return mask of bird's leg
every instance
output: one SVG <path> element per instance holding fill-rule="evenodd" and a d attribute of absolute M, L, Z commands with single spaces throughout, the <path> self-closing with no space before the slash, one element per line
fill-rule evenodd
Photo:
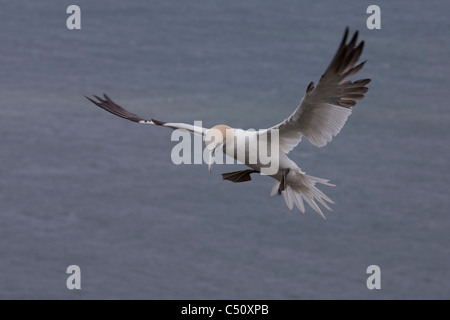
<path fill-rule="evenodd" d="M 281 195 L 282 193 L 286 188 L 286 178 L 290 171 L 290 170 L 288 167 L 283 173 L 281 178 L 280 185 L 278 189 L 278 194 Z"/>

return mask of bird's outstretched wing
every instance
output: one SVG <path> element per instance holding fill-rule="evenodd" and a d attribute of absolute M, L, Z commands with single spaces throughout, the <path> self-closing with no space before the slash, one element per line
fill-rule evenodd
<path fill-rule="evenodd" d="M 140 117 L 128 111 L 117 104 L 108 96 L 104 93 L 104 99 L 94 95 L 97 100 L 96 102 L 93 98 L 85 97 L 93 103 L 99 107 L 115 115 L 128 120 L 142 124 L 150 124 L 154 125 L 167 127 L 173 129 L 183 129 L 197 134 L 204 135 L 208 129 L 201 127 L 192 125 L 184 123 L 173 123 L 165 122 L 153 119 L 149 120 Z"/>
<path fill-rule="evenodd" d="M 372 80 L 364 79 L 353 82 L 347 79 L 361 70 L 366 61 L 356 65 L 361 55 L 364 45 L 364 40 L 357 45 L 358 30 L 347 45 L 347 39 L 349 31 L 347 27 L 341 43 L 334 57 L 317 85 L 312 82 L 308 85 L 305 95 L 292 115 L 281 123 L 269 129 L 279 129 L 280 149 L 287 154 L 301 141 L 303 135 L 313 144 L 318 147 L 325 146 L 335 136 L 340 132 L 351 112 L 351 108 L 356 104 L 356 100 L 364 99 L 364 95 L 369 89 L 365 86 Z"/>

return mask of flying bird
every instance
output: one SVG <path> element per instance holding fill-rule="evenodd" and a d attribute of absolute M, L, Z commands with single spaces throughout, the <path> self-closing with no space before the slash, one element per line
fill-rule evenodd
<path fill-rule="evenodd" d="M 270 195 L 282 194 L 289 209 L 293 209 L 294 204 L 301 212 L 305 213 L 305 202 L 325 219 L 324 215 L 319 204 L 328 210 L 332 210 L 327 203 L 335 203 L 316 187 L 316 183 L 334 187 L 328 180 L 309 175 L 302 171 L 295 162 L 288 157 L 289 152 L 298 145 L 304 135 L 314 146 L 322 147 L 332 140 L 341 130 L 357 101 L 363 99 L 368 90 L 366 86 L 372 79 L 365 79 L 353 81 L 348 79 L 362 69 L 366 61 L 357 64 L 362 53 L 364 45 L 364 40 L 357 44 L 358 30 L 348 43 L 349 30 L 347 26 L 342 40 L 334 57 L 317 84 L 310 82 L 300 103 L 293 113 L 286 119 L 280 123 L 270 128 L 250 134 L 250 142 L 260 141 L 263 133 L 271 132 L 277 128 L 279 137 L 278 144 L 278 151 L 279 165 L 275 173 L 268 176 L 276 180 Z M 203 136 L 210 151 L 210 159 L 214 159 L 217 149 L 247 165 L 250 169 L 226 173 L 222 174 L 223 179 L 237 183 L 251 180 L 251 174 L 263 172 L 261 161 L 251 162 L 247 159 L 242 159 L 236 154 L 240 144 L 230 144 L 237 138 L 241 137 L 244 133 L 243 129 L 232 128 L 223 124 L 217 125 L 209 129 L 184 123 L 165 122 L 153 119 L 148 120 L 140 117 L 126 110 L 114 102 L 108 95 L 104 94 L 103 98 L 93 95 L 96 100 L 85 97 L 99 107 L 117 116 L 139 123 L 186 130 Z M 210 138 L 213 132 L 220 132 L 222 138 L 217 141 Z M 212 161 L 208 167 L 211 169 Z M 247 144 L 244 148 L 248 150 Z"/>

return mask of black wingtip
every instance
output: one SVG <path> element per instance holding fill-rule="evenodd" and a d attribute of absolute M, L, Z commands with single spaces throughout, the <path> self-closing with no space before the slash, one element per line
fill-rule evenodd
<path fill-rule="evenodd" d="M 155 119 L 151 119 L 152 122 L 157 125 L 162 126 L 166 124 L 166 122 L 157 120 Z"/>
<path fill-rule="evenodd" d="M 349 44 L 350 47 L 354 47 L 357 41 L 358 35 L 359 35 L 359 31 L 358 30 L 356 31 L 355 32 Z"/>
<path fill-rule="evenodd" d="M 103 93 L 104 99 L 105 99 L 110 102 L 113 102 L 111 98 L 105 93 Z"/>
<path fill-rule="evenodd" d="M 341 47 L 345 45 L 346 44 L 349 32 L 349 27 L 347 26 L 345 30 L 344 35 L 342 39 L 341 43 L 339 47 Z"/>
<path fill-rule="evenodd" d="M 98 106 L 99 106 L 99 103 L 91 98 L 87 96 L 84 96 L 84 97 L 94 104 Z"/>
<path fill-rule="evenodd" d="M 356 53 L 357 51 L 359 55 L 361 54 L 364 48 L 365 42 L 363 41 L 362 40 L 358 46 L 357 46 L 355 50 L 356 50 Z"/>
<path fill-rule="evenodd" d="M 344 35 L 348 35 L 349 31 L 350 27 L 349 29 L 349 26 L 346 26 L 345 30 Z"/>
<path fill-rule="evenodd" d="M 96 95 L 93 95 L 93 97 L 95 97 L 101 104 L 103 101 L 103 99 Z"/>
<path fill-rule="evenodd" d="M 373 80 L 369 78 L 365 79 L 362 80 L 365 82 L 364 85 L 370 84 L 369 83 Z"/>
<path fill-rule="evenodd" d="M 92 96 L 99 101 L 96 101 L 89 97 L 85 96 L 88 100 L 97 106 L 117 116 L 131 121 L 136 122 L 148 123 L 148 120 L 142 118 L 126 110 L 119 105 L 114 102 L 108 95 L 104 94 L 103 93 L 104 99 L 103 99 L 96 95 Z"/>

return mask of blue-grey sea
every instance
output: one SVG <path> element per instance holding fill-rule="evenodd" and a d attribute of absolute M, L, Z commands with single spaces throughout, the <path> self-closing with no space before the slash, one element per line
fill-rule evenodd
<path fill-rule="evenodd" d="M 0 299 L 450 299 L 450 142 L 450 70 L 449 3 L 429 1 L 300 1 L 294 0 L 86 1 L 2 1 L 0 13 Z M 341 133 L 324 148 L 315 148 L 306 139 L 289 155 L 309 174 L 329 179 L 336 187 L 320 187 L 336 203 L 325 221 L 309 207 L 305 214 L 287 209 L 282 197 L 269 197 L 274 180 L 258 175 L 250 182 L 236 184 L 221 180 L 221 173 L 236 170 L 241 166 L 215 165 L 210 175 L 206 164 L 175 166 L 171 160 L 171 130 L 140 125 L 113 116 L 90 103 L 83 96 L 106 93 L 123 106 L 142 117 L 191 123 L 200 119 L 207 128 L 220 123 L 243 128 L 266 128 L 278 123 L 293 112 L 311 80 L 317 82 L 336 51 L 346 26 L 358 31 L 366 44 L 362 58 L 369 61 L 356 78 L 372 78 L 366 98 L 358 103 Z M 66 29 L 66 8 L 73 3 L 81 7 L 81 30 Z M 368 5 L 379 4 L 381 11 L 381 30 L 371 30 L 366 27 Z M 68 265 L 78 265 L 81 270 L 81 290 L 69 290 L 66 285 Z M 366 268 L 377 264 L 381 271 L 381 289 L 368 290 Z"/>

